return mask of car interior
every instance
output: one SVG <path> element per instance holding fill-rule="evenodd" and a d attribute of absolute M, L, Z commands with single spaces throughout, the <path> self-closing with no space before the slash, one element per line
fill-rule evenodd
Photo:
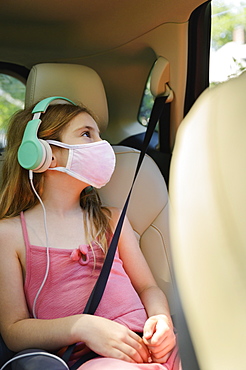
<path fill-rule="evenodd" d="M 244 96 L 245 74 L 213 89 L 209 88 L 209 59 L 211 16 L 211 1 L 197 0 L 152 0 L 99 1 L 71 0 L 67 2 L 40 0 L 33 2 L 26 0 L 10 0 L 0 5 L 0 72 L 15 77 L 25 84 L 25 107 L 29 106 L 48 96 L 63 96 L 86 106 L 96 114 L 102 137 L 113 145 L 117 160 L 116 169 L 110 182 L 99 191 L 103 204 L 122 208 L 130 188 L 154 98 L 163 95 L 167 96 L 164 110 L 150 144 L 132 193 L 127 214 L 139 241 L 140 246 L 158 284 L 167 295 L 178 336 L 183 370 L 221 370 L 234 368 L 246 369 L 244 350 L 246 328 L 245 245 L 244 209 L 246 205 L 244 167 L 244 121 L 245 113 Z M 1 342 L 0 349 L 0 366 L 12 355 Z M 146 94 L 151 96 L 146 118 L 141 117 Z M 4 160 L 4 150 L 1 154 L 1 164 Z"/>

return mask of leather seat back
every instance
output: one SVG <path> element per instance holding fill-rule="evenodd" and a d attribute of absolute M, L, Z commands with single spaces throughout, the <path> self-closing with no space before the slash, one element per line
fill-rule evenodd
<path fill-rule="evenodd" d="M 127 215 L 134 230 L 142 251 L 147 261 L 158 284 L 166 294 L 173 312 L 173 298 L 172 294 L 173 288 L 171 271 L 170 252 L 169 225 L 169 200 L 166 185 L 163 177 L 159 169 L 155 163 L 150 157 L 146 155 L 133 189 Z M 134 149 L 121 146 L 113 148 L 116 153 L 117 165 L 114 173 L 109 183 L 98 191 L 104 204 L 120 208 L 122 209 L 132 183 L 135 170 L 139 156 L 139 151 Z"/>
<path fill-rule="evenodd" d="M 178 287 L 191 336 L 201 369 L 209 370 L 240 369 L 246 368 L 245 344 L 246 340 L 246 229 L 245 225 L 246 205 L 246 106 L 245 102 L 246 80 L 246 72 L 239 77 L 232 79 L 212 89 L 207 89 L 199 98 L 182 123 L 178 132 L 171 165 L 170 182 L 170 195 L 172 207 L 171 228 L 171 238 L 174 266 Z"/>

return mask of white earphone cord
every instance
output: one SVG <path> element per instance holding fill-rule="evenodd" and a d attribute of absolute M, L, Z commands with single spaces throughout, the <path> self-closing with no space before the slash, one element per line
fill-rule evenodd
<path fill-rule="evenodd" d="M 36 315 L 36 308 L 37 300 L 43 288 L 48 276 L 50 265 L 49 243 L 48 231 L 47 224 L 47 219 L 46 210 L 43 202 L 41 198 L 37 192 L 34 186 L 33 181 L 33 173 L 30 169 L 29 172 L 29 178 L 32 189 L 39 201 L 42 207 L 44 215 L 44 226 L 46 238 L 46 255 L 47 257 L 46 270 L 44 278 L 39 288 L 34 300 L 33 305 L 32 311 L 34 319 L 35 318 L 37 318 Z"/>
<path fill-rule="evenodd" d="M 63 364 L 65 369 L 69 370 L 69 368 L 67 364 L 66 364 L 64 360 L 57 356 L 47 352 L 41 352 L 36 351 L 38 352 L 27 353 L 18 355 L 11 359 L 6 362 L 0 369 L 1 370 L 5 369 L 5 367 L 9 365 L 11 363 L 19 359 L 21 359 L 27 357 L 33 356 L 40 355 L 48 357 L 55 359 Z"/>

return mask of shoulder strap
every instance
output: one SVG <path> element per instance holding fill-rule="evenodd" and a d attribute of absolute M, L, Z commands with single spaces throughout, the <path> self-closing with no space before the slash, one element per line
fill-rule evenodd
<path fill-rule="evenodd" d="M 154 104 L 144 140 L 143 145 L 139 158 L 135 172 L 134 178 L 128 195 L 123 208 L 118 222 L 115 231 L 100 274 L 92 292 L 89 298 L 83 313 L 88 314 L 94 314 L 99 304 L 104 291 L 113 261 L 124 220 L 133 188 L 135 182 L 142 163 L 147 150 L 148 145 L 152 136 L 152 134 L 161 115 L 164 108 L 165 102 L 167 98 L 166 96 L 156 97 Z"/>
<path fill-rule="evenodd" d="M 21 225 L 22 229 L 23 237 L 26 249 L 26 250 L 30 248 L 30 244 L 27 228 L 25 218 L 23 210 L 20 214 Z"/>
<path fill-rule="evenodd" d="M 86 306 L 83 312 L 85 314 L 94 314 L 99 304 L 105 289 L 112 265 L 117 247 L 121 231 L 131 195 L 133 187 L 148 147 L 151 138 L 157 123 L 160 118 L 165 106 L 165 103 L 168 97 L 169 96 L 160 96 L 155 98 L 154 104 L 151 113 L 150 118 L 143 142 L 142 150 L 141 150 L 134 177 L 129 193 L 126 200 L 119 219 L 109 248 L 101 271 L 96 283 L 87 302 Z M 62 358 L 66 361 L 68 361 L 73 351 L 75 344 L 69 346 Z M 77 368 L 84 362 L 83 358 L 76 362 Z"/>

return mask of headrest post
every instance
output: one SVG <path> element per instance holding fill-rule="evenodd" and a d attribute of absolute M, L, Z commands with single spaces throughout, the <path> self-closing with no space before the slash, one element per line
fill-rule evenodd
<path fill-rule="evenodd" d="M 170 64 L 168 60 L 163 57 L 159 57 L 154 65 L 151 73 L 150 82 L 150 88 L 152 95 L 157 96 L 165 95 L 163 96 L 165 96 L 169 94 L 171 90 L 168 84 L 170 80 Z M 171 100 L 168 101 L 172 101 L 173 96 L 170 95 Z"/>

